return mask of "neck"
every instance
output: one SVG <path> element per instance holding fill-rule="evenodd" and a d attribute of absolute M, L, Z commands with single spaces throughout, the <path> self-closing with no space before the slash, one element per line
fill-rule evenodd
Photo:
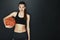
<path fill-rule="evenodd" d="M 19 14 L 22 18 L 24 16 L 24 12 L 22 11 L 20 11 Z"/>
<path fill-rule="evenodd" d="M 24 14 L 24 11 L 21 11 L 18 13 L 23 14 Z"/>

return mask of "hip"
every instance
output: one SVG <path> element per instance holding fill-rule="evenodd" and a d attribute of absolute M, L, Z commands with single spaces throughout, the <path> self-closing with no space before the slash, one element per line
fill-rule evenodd
<path fill-rule="evenodd" d="M 24 32 L 20 33 L 14 32 L 14 36 L 12 37 L 17 38 L 27 38 L 27 32 Z"/>

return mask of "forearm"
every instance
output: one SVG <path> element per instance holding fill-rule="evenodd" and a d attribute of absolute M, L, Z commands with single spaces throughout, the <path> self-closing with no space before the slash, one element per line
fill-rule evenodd
<path fill-rule="evenodd" d="M 28 39 L 30 40 L 30 28 L 27 28 Z"/>

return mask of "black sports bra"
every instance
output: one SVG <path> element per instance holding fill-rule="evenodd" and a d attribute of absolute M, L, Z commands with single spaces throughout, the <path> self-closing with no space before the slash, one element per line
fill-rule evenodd
<path fill-rule="evenodd" d="M 22 24 L 26 25 L 26 20 L 27 19 L 18 17 L 18 12 L 15 18 L 17 24 Z"/>

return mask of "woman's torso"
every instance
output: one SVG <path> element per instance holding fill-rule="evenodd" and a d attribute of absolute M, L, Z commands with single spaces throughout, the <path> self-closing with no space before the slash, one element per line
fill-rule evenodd
<path fill-rule="evenodd" d="M 26 32 L 26 19 L 23 18 L 25 17 L 21 18 L 19 14 L 19 13 L 16 12 L 15 21 L 16 19 L 16 24 L 14 29 L 14 33 L 15 32 L 19 33 Z"/>

